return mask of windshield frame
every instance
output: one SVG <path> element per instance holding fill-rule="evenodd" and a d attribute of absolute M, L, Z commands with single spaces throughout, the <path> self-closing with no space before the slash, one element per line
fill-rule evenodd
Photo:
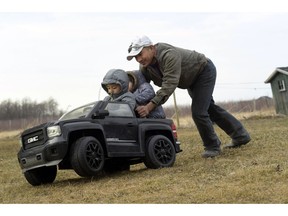
<path fill-rule="evenodd" d="M 97 101 L 95 102 L 89 103 L 85 105 L 78 107 L 72 110 L 67 112 L 60 117 L 59 120 L 59 121 L 75 119 L 84 118 L 88 116 L 95 107 L 98 102 Z"/>

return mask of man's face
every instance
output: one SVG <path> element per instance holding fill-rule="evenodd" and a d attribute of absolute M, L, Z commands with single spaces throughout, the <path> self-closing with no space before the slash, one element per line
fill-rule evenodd
<path fill-rule="evenodd" d="M 149 46 L 151 47 L 144 47 L 140 53 L 136 56 L 135 57 L 136 61 L 145 67 L 146 67 L 151 64 L 152 61 L 154 56 L 153 47 L 154 46 Z"/>
<path fill-rule="evenodd" d="M 113 95 L 117 94 L 116 95 L 120 93 L 121 91 L 121 86 L 118 84 L 109 84 L 106 86 L 107 88 L 108 93 L 109 95 Z"/>

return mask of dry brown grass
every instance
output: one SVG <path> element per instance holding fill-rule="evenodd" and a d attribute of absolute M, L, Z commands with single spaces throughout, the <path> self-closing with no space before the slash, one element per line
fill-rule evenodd
<path fill-rule="evenodd" d="M 131 171 L 94 178 L 82 178 L 76 175 L 73 170 L 69 171 L 59 171 L 54 184 L 34 187 L 27 183 L 20 170 L 16 155 L 19 149 L 18 141 L 14 138 L 0 138 L 0 203 L 67 203 L 98 203 L 118 203 L 122 204 L 139 203 L 161 204 L 177 203 L 181 204 L 226 203 L 261 203 L 268 204 L 275 203 L 288 204 L 288 156 L 287 149 L 288 131 L 287 117 L 258 117 L 260 118 L 243 120 L 243 123 L 250 132 L 253 140 L 248 145 L 238 149 L 228 150 L 223 150 L 222 155 L 214 159 L 205 159 L 201 158 L 203 147 L 197 131 L 195 127 L 177 129 L 183 152 L 177 155 L 177 159 L 174 167 L 156 170 L 146 169 L 142 164 L 133 166 Z M 223 143 L 229 142 L 228 138 L 220 129 L 216 128 L 218 134 Z"/>
<path fill-rule="evenodd" d="M 232 113 L 233 116 L 240 120 L 255 119 L 271 118 L 286 117 L 278 114 L 276 114 L 274 109 L 266 109 L 268 110 L 263 110 L 251 112 L 246 112 Z M 190 128 L 195 126 L 195 124 L 192 119 L 191 115 L 184 116 L 180 116 L 179 119 L 179 125 L 177 125 L 177 120 L 175 114 L 172 119 L 173 119 L 178 128 Z"/>
<path fill-rule="evenodd" d="M 14 131 L 4 131 L 0 132 L 0 139 L 7 138 L 16 138 L 20 136 L 21 132 L 20 130 L 16 130 Z"/>

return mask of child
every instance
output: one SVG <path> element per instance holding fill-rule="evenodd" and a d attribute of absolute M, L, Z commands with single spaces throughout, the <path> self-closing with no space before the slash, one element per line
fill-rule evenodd
<path fill-rule="evenodd" d="M 127 72 L 129 79 L 129 89 L 127 89 L 135 95 L 135 97 L 137 105 L 145 105 L 150 102 L 151 99 L 155 96 L 155 92 L 153 88 L 150 83 L 146 82 L 145 78 L 140 71 L 129 71 Z M 150 114 L 146 117 L 149 118 L 166 118 L 166 116 L 162 106 L 158 106 L 156 109 L 149 113 Z"/>
<path fill-rule="evenodd" d="M 132 93 L 128 91 L 129 81 L 128 75 L 127 74 L 124 70 L 118 69 L 110 69 L 106 74 L 103 79 L 102 84 L 101 82 L 102 87 L 109 95 L 104 98 L 105 101 L 123 101 L 128 102 L 131 106 L 133 111 L 136 105 L 135 97 Z"/>

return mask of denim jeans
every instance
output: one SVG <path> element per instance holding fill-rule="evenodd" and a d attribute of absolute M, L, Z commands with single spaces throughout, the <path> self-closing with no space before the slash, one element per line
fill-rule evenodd
<path fill-rule="evenodd" d="M 213 123 L 215 123 L 233 139 L 231 140 L 236 142 L 249 136 L 247 132 L 241 123 L 233 116 L 228 112 L 222 108 L 216 105 L 213 99 L 213 92 L 215 84 L 216 78 L 216 69 L 212 61 L 208 59 L 208 63 L 200 74 L 195 82 L 188 90 L 189 95 L 192 99 L 191 112 L 192 110 L 192 117 L 196 125 L 203 142 L 205 150 L 220 150 L 220 146 L 221 142 L 218 137 L 214 130 Z"/>

